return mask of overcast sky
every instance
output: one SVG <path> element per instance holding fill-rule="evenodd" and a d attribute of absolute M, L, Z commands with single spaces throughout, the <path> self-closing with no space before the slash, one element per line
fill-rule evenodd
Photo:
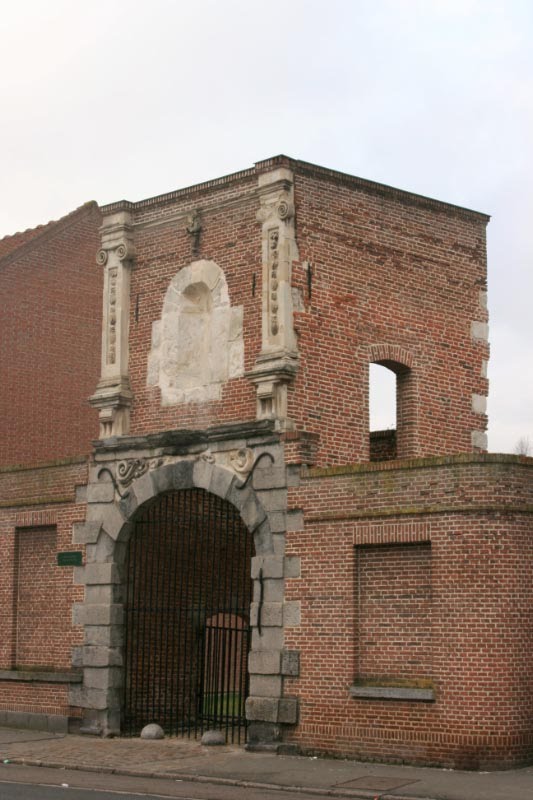
<path fill-rule="evenodd" d="M 0 237 L 59 217 L 90 199 L 103 204 L 120 199 L 139 200 L 245 168 L 262 159 L 281 153 L 493 215 L 488 230 L 491 359 L 489 413 L 489 446 L 492 451 L 513 452 L 520 437 L 529 437 L 533 447 L 533 331 L 531 310 L 533 303 L 533 2 L 529 0 L 311 0 L 152 0 L 142 3 L 137 0 L 20 0 L 3 4 L 0 16 L 1 123 L 0 128 Z"/>

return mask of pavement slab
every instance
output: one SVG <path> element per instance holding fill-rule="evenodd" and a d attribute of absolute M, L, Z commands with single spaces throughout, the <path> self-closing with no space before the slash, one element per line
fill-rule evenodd
<path fill-rule="evenodd" d="M 0 728 L 0 766 L 7 763 L 48 767 L 131 776 L 194 781 L 205 783 L 275 789 L 291 792 L 319 793 L 335 797 L 367 798 L 385 800 L 526 800 L 533 797 L 533 767 L 502 772 L 480 773 L 300 756 L 276 755 L 272 753 L 251 753 L 238 746 L 230 745 L 208 747 L 193 739 L 167 738 L 160 740 L 142 740 L 138 738 L 101 738 L 68 734 L 55 734 Z"/>

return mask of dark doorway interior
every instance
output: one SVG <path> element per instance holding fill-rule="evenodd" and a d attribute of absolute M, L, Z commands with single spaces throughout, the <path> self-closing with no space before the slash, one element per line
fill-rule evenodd
<path fill-rule="evenodd" d="M 245 739 L 244 705 L 247 693 L 247 658 L 250 641 L 249 613 L 251 598 L 250 564 L 253 553 L 253 539 L 233 505 L 201 489 L 191 489 L 162 495 L 139 512 L 129 544 L 126 564 L 124 734 L 137 735 L 145 724 L 157 722 L 170 734 L 195 736 L 210 728 L 224 731 L 228 741 L 239 742 Z"/>

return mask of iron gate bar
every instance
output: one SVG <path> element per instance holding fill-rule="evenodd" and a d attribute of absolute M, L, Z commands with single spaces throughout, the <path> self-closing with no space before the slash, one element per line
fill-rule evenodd
<path fill-rule="evenodd" d="M 139 513 L 127 551 L 125 599 L 125 634 L 124 733 L 135 734 L 148 722 L 158 722 L 171 734 L 199 735 L 207 727 L 223 728 L 227 739 L 240 742 L 245 735 L 244 701 L 248 691 L 247 656 L 250 643 L 249 610 L 251 599 L 250 563 L 253 552 L 252 536 L 231 504 L 201 489 L 191 489 L 162 495 Z"/>

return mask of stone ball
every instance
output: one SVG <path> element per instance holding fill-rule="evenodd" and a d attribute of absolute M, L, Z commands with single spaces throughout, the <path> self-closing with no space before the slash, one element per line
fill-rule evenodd
<path fill-rule="evenodd" d="M 140 736 L 143 739 L 163 739 L 165 736 L 164 732 L 161 726 L 154 723 L 152 723 L 145 726 L 142 730 Z"/>
<path fill-rule="evenodd" d="M 226 742 L 225 737 L 222 731 L 216 730 L 210 730 L 205 732 L 202 736 L 201 740 L 201 744 L 210 746 L 217 745 L 224 745 Z"/>

